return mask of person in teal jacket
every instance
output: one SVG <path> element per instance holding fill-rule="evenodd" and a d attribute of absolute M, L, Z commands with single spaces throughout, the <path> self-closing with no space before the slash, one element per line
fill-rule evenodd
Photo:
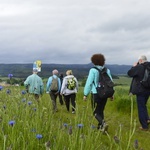
<path fill-rule="evenodd" d="M 84 95 L 83 99 L 86 100 L 89 94 L 92 93 L 92 96 L 93 100 L 96 105 L 93 113 L 95 117 L 98 121 L 98 129 L 104 130 L 103 131 L 107 129 L 108 125 L 105 123 L 104 118 L 104 110 L 107 100 L 107 98 L 103 99 L 100 99 L 97 93 L 96 86 L 94 85 L 97 85 L 99 80 L 99 73 L 97 69 L 93 68 L 92 67 L 89 71 L 89 72 L 84 89 Z M 105 60 L 105 59 L 104 55 L 100 54 L 94 54 L 91 58 L 91 60 L 94 65 L 94 67 L 96 67 L 101 70 L 104 68 Z M 109 69 L 107 69 L 107 73 L 111 79 L 112 81 L 112 77 Z"/>
<path fill-rule="evenodd" d="M 37 69 L 33 69 L 33 74 L 27 77 L 27 78 L 24 82 L 25 88 L 26 86 L 27 91 L 29 94 L 33 94 L 36 100 L 38 100 L 40 95 L 42 95 L 44 91 L 44 87 L 42 79 L 37 75 L 38 71 Z"/>

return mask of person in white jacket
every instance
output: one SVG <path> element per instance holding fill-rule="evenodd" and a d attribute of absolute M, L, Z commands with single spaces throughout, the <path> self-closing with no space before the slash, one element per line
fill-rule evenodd
<path fill-rule="evenodd" d="M 76 78 L 76 76 L 75 78 L 72 72 L 72 70 L 67 70 L 66 73 L 66 75 L 63 79 L 61 90 L 61 95 L 64 95 L 65 102 L 67 110 L 68 112 L 69 110 L 70 106 L 70 102 L 71 100 L 72 109 L 72 113 L 75 113 L 76 101 L 76 94 L 78 90 L 78 82 Z"/>

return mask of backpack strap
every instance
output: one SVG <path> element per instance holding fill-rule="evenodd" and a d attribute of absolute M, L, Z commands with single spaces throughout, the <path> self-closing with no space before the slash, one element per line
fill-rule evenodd
<path fill-rule="evenodd" d="M 102 71 L 106 70 L 108 68 L 104 67 L 101 71 L 99 68 L 95 67 L 92 67 L 97 70 L 98 70 L 99 74 L 99 78 L 100 80 L 100 75 Z M 93 82 L 94 86 L 96 87 L 94 80 Z"/>

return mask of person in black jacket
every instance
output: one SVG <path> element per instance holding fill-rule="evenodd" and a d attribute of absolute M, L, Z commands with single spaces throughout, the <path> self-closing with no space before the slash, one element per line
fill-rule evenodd
<path fill-rule="evenodd" d="M 142 126 L 139 128 L 142 130 L 148 130 L 148 124 L 150 123 L 150 119 L 148 115 L 147 104 L 148 99 L 150 95 L 150 89 L 144 88 L 141 84 L 141 82 L 144 76 L 145 68 L 144 66 L 146 65 L 150 65 L 150 64 L 147 60 L 146 56 L 140 56 L 138 62 L 136 63 L 134 63 L 133 67 L 129 70 L 127 74 L 129 75 L 127 76 L 133 77 L 130 88 L 130 94 L 136 95 L 137 106 L 138 110 L 138 115 L 140 123 Z"/>

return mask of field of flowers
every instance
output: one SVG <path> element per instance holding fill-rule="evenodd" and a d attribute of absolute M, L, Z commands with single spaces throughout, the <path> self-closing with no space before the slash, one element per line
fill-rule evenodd
<path fill-rule="evenodd" d="M 35 101 L 32 96 L 29 96 L 24 89 L 24 87 L 3 87 L 0 91 L 0 150 L 136 150 L 148 150 L 150 131 L 140 131 L 138 128 L 140 125 L 138 121 L 137 112 L 136 102 L 134 96 L 129 97 L 128 94 L 129 86 L 128 85 L 124 86 L 117 86 L 113 102 L 109 99 L 105 110 L 105 115 L 106 121 L 109 125 L 108 132 L 104 133 L 100 132 L 97 128 L 97 120 L 93 117 L 91 108 L 90 95 L 87 101 L 83 101 L 83 87 L 81 87 L 77 95 L 76 106 L 76 113 L 72 115 L 71 111 L 68 113 L 64 105 L 60 105 L 58 99 L 57 103 L 58 107 L 58 112 L 54 113 L 52 111 L 52 104 L 49 95 L 45 93 L 41 98 L 39 102 Z M 147 104 L 150 106 L 150 103 Z"/>

